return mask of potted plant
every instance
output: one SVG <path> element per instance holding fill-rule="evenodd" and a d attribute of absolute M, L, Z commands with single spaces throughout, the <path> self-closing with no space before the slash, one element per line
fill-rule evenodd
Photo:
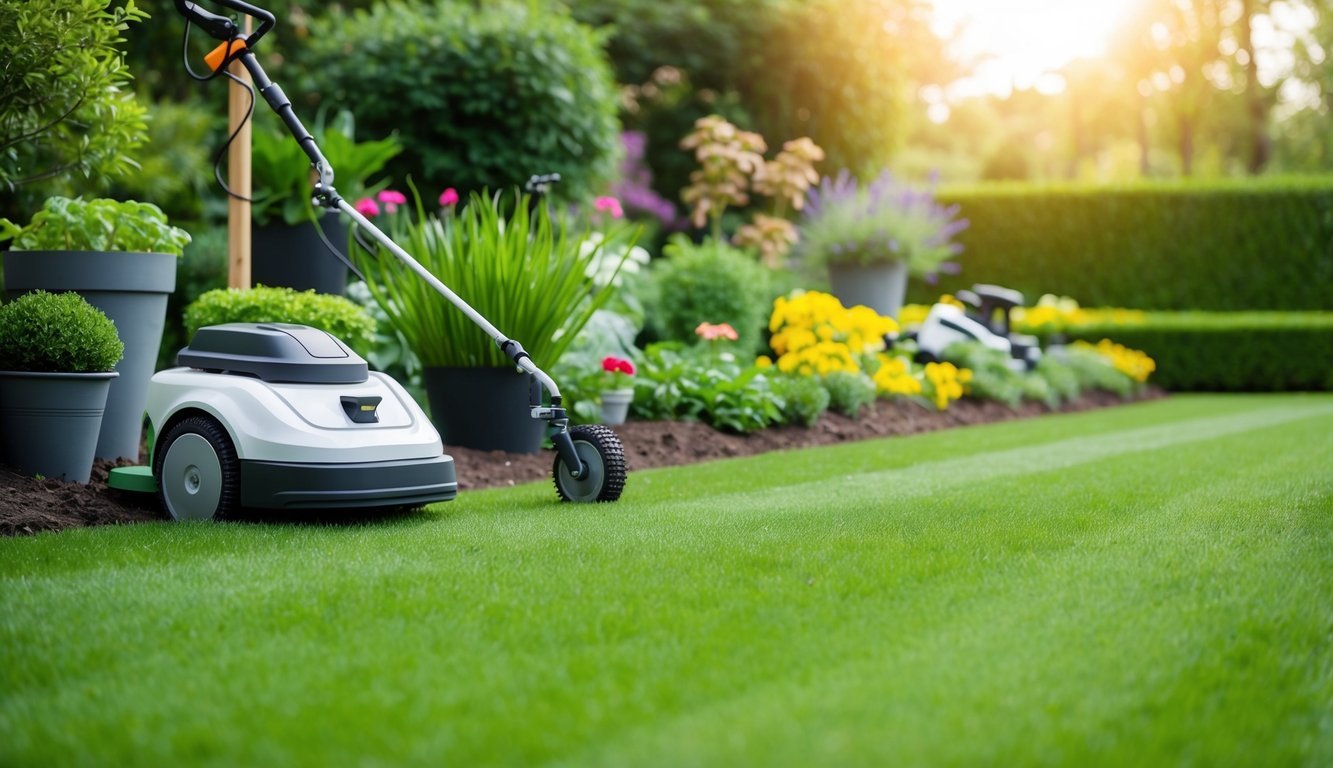
<path fill-rule="evenodd" d="M 461 210 L 450 204 L 438 214 L 427 215 L 417 195 L 414 219 L 402 214 L 385 218 L 390 234 L 427 269 L 509 337 L 520 342 L 538 366 L 553 367 L 595 311 L 611 298 L 615 281 L 598 282 L 595 266 L 602 249 L 624 239 L 610 236 L 597 240 L 588 229 L 556 215 L 528 195 L 492 196 L 473 194 Z M 353 248 L 358 268 L 364 273 L 370 291 L 421 360 L 431 415 L 447 444 L 489 450 L 536 453 L 542 443 L 542 423 L 529 416 L 529 380 L 482 330 L 394 257 Z"/>
<path fill-rule="evenodd" d="M 34 291 L 0 307 L 0 460 L 25 472 L 84 484 L 88 483 L 109 388 L 118 375 L 113 369 L 125 350 L 111 320 L 76 294 Z"/>
<path fill-rule="evenodd" d="M 148 381 L 154 371 L 163 332 L 168 295 L 175 290 L 177 263 L 190 237 L 184 230 L 169 225 L 161 210 L 149 203 L 94 199 L 51 197 L 25 227 L 20 227 L 6 219 L 0 219 L 0 241 L 12 238 L 12 249 L 4 255 L 5 288 L 11 298 L 34 290 L 75 291 L 112 319 L 126 350 L 115 370 L 121 374 L 111 385 L 96 451 L 98 458 L 138 460 Z"/>
<path fill-rule="evenodd" d="M 898 181 L 887 171 L 863 187 L 845 169 L 835 178 L 824 178 L 818 188 L 812 191 L 799 226 L 800 239 L 795 252 L 806 264 L 827 269 L 832 291 L 846 307 L 865 305 L 884 316 L 896 318 L 901 308 L 909 274 L 932 280 L 939 272 L 957 272 L 957 265 L 947 260 L 961 252 L 962 248 L 951 239 L 969 225 L 965 219 L 957 219 L 958 207 L 938 205 L 931 191 Z"/>
<path fill-rule="evenodd" d="M 601 417 L 602 424 L 617 425 L 624 423 L 634 394 L 634 383 L 633 378 L 636 372 L 634 365 L 630 360 L 613 356 L 606 356 L 601 363 L 601 374 L 599 378 Z"/>
<path fill-rule="evenodd" d="M 252 283 L 341 295 L 345 293 L 348 272 L 346 264 L 332 254 L 320 239 L 321 228 L 331 244 L 347 242 L 347 227 L 336 212 L 323 212 L 316 226 L 316 214 L 312 204 L 312 166 L 302 147 L 286 132 L 276 128 L 254 131 L 252 143 L 252 180 L 255 194 L 252 209 Z M 343 112 L 327 130 L 316 126 L 313 135 L 335 173 L 335 182 L 341 194 L 350 200 L 377 190 L 367 186 L 370 178 L 382 171 L 386 164 L 403 150 L 395 137 L 365 142 L 354 142 L 350 113 Z"/>

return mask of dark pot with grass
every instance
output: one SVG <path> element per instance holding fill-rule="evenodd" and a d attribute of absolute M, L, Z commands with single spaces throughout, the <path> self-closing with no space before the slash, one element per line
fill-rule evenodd
<path fill-rule="evenodd" d="M 110 319 L 77 294 L 34 291 L 0 307 L 0 460 L 26 473 L 84 484 L 88 483 L 109 390 L 118 375 L 113 369 L 125 350 Z"/>
<path fill-rule="evenodd" d="M 174 292 L 178 260 L 190 237 L 183 230 L 169 225 L 164 214 L 152 204 L 99 199 L 90 201 L 52 197 L 25 228 L 0 218 L 0 238 L 13 238 L 12 250 L 4 254 L 5 288 L 12 299 L 36 290 L 77 293 L 110 318 L 126 349 L 115 370 L 121 375 L 112 382 L 95 454 L 100 458 L 138 460 L 148 381 L 154 372 L 163 333 L 168 295 Z"/>
<path fill-rule="evenodd" d="M 313 186 L 311 162 L 300 145 L 292 141 L 289 133 L 275 124 L 262 126 L 253 133 L 252 280 L 253 284 L 344 296 L 349 272 L 347 265 L 329 249 L 329 245 L 342 250 L 347 242 L 347 229 L 337 213 L 317 215 L 311 203 Z M 395 137 L 356 143 L 351 115 L 343 111 L 329 125 L 315 124 L 312 134 L 337 175 L 337 187 L 344 196 L 351 200 L 382 189 L 382 184 L 371 186 L 369 180 L 403 149 Z M 256 115 L 257 122 L 277 120 L 269 115 Z"/>
<path fill-rule="evenodd" d="M 589 319 L 612 296 L 613 282 L 599 282 L 595 268 L 609 245 L 629 251 L 630 239 L 621 232 L 593 239 L 590 229 L 551 215 L 547 205 L 535 203 L 526 195 L 488 197 L 474 194 L 460 211 L 450 206 L 438 214 L 426 214 L 418 196 L 413 217 L 400 215 L 387 222 L 388 233 L 425 267 L 496 327 L 523 346 L 538 367 L 552 368 Z M 481 329 L 391 255 L 353 251 L 372 294 L 423 364 L 432 421 L 448 445 L 523 453 L 536 452 L 541 448 L 543 423 L 530 417 L 529 377 L 515 372 L 514 364 Z M 624 259 L 619 251 L 606 253 Z"/>

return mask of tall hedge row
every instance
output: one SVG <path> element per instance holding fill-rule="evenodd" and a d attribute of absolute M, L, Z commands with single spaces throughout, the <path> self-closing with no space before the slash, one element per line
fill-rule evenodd
<path fill-rule="evenodd" d="M 1333 284 L 1333 178 L 1207 183 L 1146 184 L 1118 187 L 1002 185 L 941 191 L 943 201 L 959 204 L 971 225 L 960 237 L 962 274 L 942 278 L 938 285 L 913 285 L 911 299 L 922 302 L 981 281 L 1021 289 L 1031 302 L 1044 293 L 1072 296 L 1085 306 L 1112 306 L 1172 310 L 1315 310 L 1333 307 L 1329 286 Z"/>

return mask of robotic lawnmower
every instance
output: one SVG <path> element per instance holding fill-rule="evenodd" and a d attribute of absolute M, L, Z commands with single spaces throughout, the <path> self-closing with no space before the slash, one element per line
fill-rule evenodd
<path fill-rule="evenodd" d="M 404 389 L 389 376 L 368 370 L 367 363 L 340 341 L 322 330 L 290 324 L 228 324 L 200 329 L 178 357 L 180 367 L 157 373 L 150 382 L 148 407 L 152 480 L 166 509 L 176 519 L 213 519 L 240 507 L 264 509 L 324 509 L 408 507 L 455 498 L 457 487 L 454 466 L 431 422 Z M 175 0 L 176 9 L 192 24 L 222 42 L 208 55 L 209 79 L 221 75 L 233 60 L 243 64 L 258 90 L 306 153 L 317 176 L 312 195 L 318 207 L 342 212 L 487 333 L 531 382 L 531 418 L 545 421 L 556 452 L 553 473 L 558 495 L 566 501 L 614 501 L 620 497 L 627 476 L 623 449 L 615 433 L 605 426 L 570 426 L 557 384 L 532 361 L 519 343 L 507 337 L 345 201 L 333 187 L 334 172 L 279 86 L 271 82 L 253 53 L 259 40 L 276 24 L 272 13 L 240 0 L 214 1 L 259 21 L 258 29 L 246 36 L 233 19 L 213 14 L 186 0 Z"/>
<path fill-rule="evenodd" d="M 1042 355 L 1038 340 L 1034 337 L 1015 333 L 1011 331 L 1010 311 L 1024 302 L 1022 292 L 993 285 L 977 284 L 970 290 L 960 290 L 955 297 L 966 306 L 966 310 L 949 303 L 938 303 L 933 306 L 916 334 L 919 359 L 924 362 L 941 360 L 945 349 L 951 344 L 962 341 L 973 341 L 1010 356 L 1009 367 L 1016 371 L 1032 370 Z"/>

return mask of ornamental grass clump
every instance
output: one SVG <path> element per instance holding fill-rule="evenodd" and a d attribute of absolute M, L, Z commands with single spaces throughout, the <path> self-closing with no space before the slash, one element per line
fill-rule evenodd
<path fill-rule="evenodd" d="M 595 312 L 608 302 L 615 291 L 615 279 L 601 280 L 605 273 L 595 268 L 602 251 L 632 239 L 624 229 L 596 239 L 590 227 L 553 214 L 545 204 L 527 194 L 501 195 L 471 194 L 462 208 L 450 204 L 438 213 L 427 214 L 417 194 L 414 218 L 399 214 L 387 224 L 393 238 L 424 267 L 508 337 L 520 342 L 538 366 L 553 367 Z M 373 295 L 426 367 L 512 368 L 512 361 L 482 329 L 382 246 L 373 252 L 354 246 L 354 259 Z M 621 250 L 622 265 L 632 249 Z"/>
<path fill-rule="evenodd" d="M 9 303 L 0 306 L 0 370 L 51 373 L 98 373 L 112 371 L 123 356 L 124 348 L 113 322 L 101 311 L 74 292 L 54 294 L 39 290 L 24 295 Z"/>

